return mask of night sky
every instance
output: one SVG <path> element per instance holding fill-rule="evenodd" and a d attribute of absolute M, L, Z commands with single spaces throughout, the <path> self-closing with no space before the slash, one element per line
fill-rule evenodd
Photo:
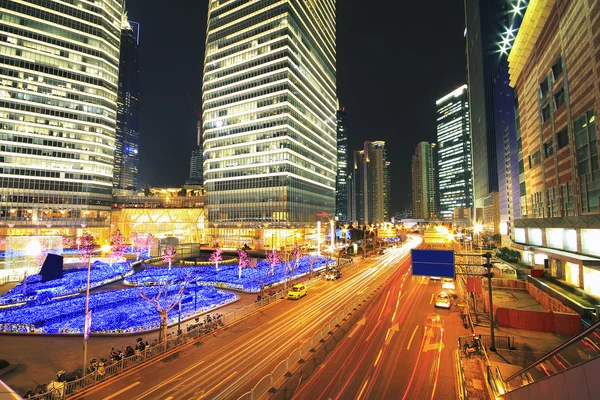
<path fill-rule="evenodd" d="M 337 85 L 339 102 L 347 108 L 350 150 L 359 149 L 365 140 L 385 140 L 387 146 L 392 178 L 392 209 L 399 212 L 408 202 L 411 189 L 410 160 L 418 141 L 436 141 L 435 101 L 462 84 L 466 80 L 463 0 L 442 0 L 423 2 L 380 0 L 373 2 L 354 0 L 338 0 L 337 43 Z M 165 0 L 127 0 L 128 19 L 140 22 L 140 169 L 138 186 L 181 186 L 189 174 L 189 156 L 196 143 L 196 112 L 201 107 L 201 87 L 207 12 L 207 0 L 169 0 L 167 7 Z"/>

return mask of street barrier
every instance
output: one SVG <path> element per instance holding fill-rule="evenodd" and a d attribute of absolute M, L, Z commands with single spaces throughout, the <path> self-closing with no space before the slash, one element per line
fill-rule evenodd
<path fill-rule="evenodd" d="M 95 370 L 81 378 L 70 382 L 50 382 L 55 386 L 44 393 L 29 397 L 28 400 L 63 400 L 117 376 L 125 371 L 136 367 L 151 359 L 169 352 L 190 342 L 196 340 L 217 330 L 219 326 L 215 320 L 211 324 L 199 326 L 189 331 L 184 331 L 179 335 L 175 335 L 162 343 L 147 347 L 143 352 L 105 366 L 103 375 Z M 287 296 L 283 290 L 271 295 L 266 295 L 259 300 L 238 309 L 233 310 L 221 316 L 224 327 L 244 318 L 252 312 Z M 300 360 L 302 356 L 301 349 L 297 348 L 286 362 L 287 366 Z M 320 280 L 322 276 L 318 275 L 303 283 L 309 287 Z M 275 370 L 278 374 L 283 369 L 279 364 Z M 246 399 L 253 399 L 251 394 L 246 397 L 240 397 Z M 297 359 L 289 361 L 296 353 Z"/>
<path fill-rule="evenodd" d="M 264 376 L 258 382 L 251 390 L 241 395 L 237 400 L 256 400 L 264 398 L 266 394 L 273 392 L 276 389 L 272 386 L 282 378 L 291 374 L 291 370 L 297 367 L 298 363 L 303 362 L 303 357 L 311 352 L 316 351 L 318 346 L 322 345 L 329 336 L 333 334 L 336 328 L 340 329 L 344 322 L 357 311 L 360 306 L 364 303 L 393 275 L 394 269 L 385 269 L 383 274 L 376 279 L 371 286 L 373 289 L 368 293 L 363 293 L 346 307 L 345 310 L 341 311 L 328 322 L 323 324 L 321 328 L 317 329 L 310 338 L 299 347 L 293 350 L 291 354 L 287 359 L 283 360 L 275 367 L 271 373 Z M 264 382 L 271 382 L 270 387 L 264 387 Z"/>

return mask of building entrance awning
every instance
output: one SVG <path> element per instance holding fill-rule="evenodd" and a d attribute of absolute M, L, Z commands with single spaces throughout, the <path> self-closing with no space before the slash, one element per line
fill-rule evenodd
<path fill-rule="evenodd" d="M 549 248 L 529 246 L 525 246 L 525 250 L 533 251 L 534 253 L 538 253 L 545 254 L 551 257 L 572 262 L 582 263 L 582 265 L 587 266 L 596 267 L 596 270 L 600 265 L 600 258 L 597 258 L 570 252 Z"/>

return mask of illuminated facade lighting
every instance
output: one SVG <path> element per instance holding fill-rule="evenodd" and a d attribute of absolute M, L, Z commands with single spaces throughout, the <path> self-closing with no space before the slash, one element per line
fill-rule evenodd
<path fill-rule="evenodd" d="M 467 85 L 463 85 L 454 91 L 436 102 L 437 110 L 437 142 L 438 146 L 437 153 L 437 182 L 439 201 L 438 216 L 443 219 L 452 219 L 455 208 L 472 208 L 472 175 L 471 144 L 469 130 L 468 92 Z"/>
<path fill-rule="evenodd" d="M 16 229 L 51 224 L 55 227 L 75 226 L 108 227 L 110 220 L 117 105 L 117 86 L 119 75 L 119 51 L 123 2 L 118 0 L 98 0 L 70 2 L 45 1 L 41 2 L 3 2 L 0 8 L 0 146 L 0 220 Z"/>
<path fill-rule="evenodd" d="M 345 107 L 337 111 L 337 163 L 336 186 L 336 210 L 335 217 L 339 222 L 344 223 L 348 221 L 348 178 L 348 138 L 345 121 L 346 115 Z"/>
<path fill-rule="evenodd" d="M 335 1 L 306 2 L 298 0 L 254 2 L 226 2 L 210 0 L 209 7 L 203 87 L 204 183 L 207 193 L 209 220 L 232 225 L 240 223 L 254 226 L 267 222 L 271 226 L 315 223 L 321 213 L 334 214 L 337 164 L 336 115 L 336 80 Z"/>

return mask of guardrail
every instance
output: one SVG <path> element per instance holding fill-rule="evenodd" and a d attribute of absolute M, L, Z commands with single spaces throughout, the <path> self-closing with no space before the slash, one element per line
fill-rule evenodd
<path fill-rule="evenodd" d="M 44 393 L 26 398 L 32 400 L 62 400 L 104 382 L 109 379 L 120 374 L 125 371 L 138 366 L 149 360 L 192 342 L 221 327 L 214 321 L 211 326 L 201 326 L 182 333 L 154 346 L 150 346 L 140 353 L 105 366 L 103 371 L 94 371 L 77 380 L 69 382 L 50 382 L 53 386 Z M 259 300 L 245 306 L 222 315 L 221 320 L 224 326 L 238 321 L 258 309 L 286 297 L 286 292 L 280 291 L 271 295 L 266 295 Z M 309 287 L 320 280 L 322 276 L 318 275 L 303 283 Z"/>
<path fill-rule="evenodd" d="M 237 400 L 255 400 L 260 399 L 266 394 L 273 391 L 275 382 L 287 375 L 299 363 L 304 361 L 304 357 L 308 352 L 316 351 L 316 347 L 325 342 L 328 337 L 334 333 L 334 329 L 339 328 L 342 323 L 346 321 L 348 317 L 353 315 L 362 304 L 392 276 L 396 269 L 390 269 L 375 280 L 372 286 L 374 289 L 368 293 L 366 291 L 346 308 L 338 313 L 328 322 L 314 332 L 308 341 L 304 343 L 299 347 L 294 349 L 287 358 L 280 361 L 272 372 L 262 377 L 251 390 L 241 395 Z"/>

